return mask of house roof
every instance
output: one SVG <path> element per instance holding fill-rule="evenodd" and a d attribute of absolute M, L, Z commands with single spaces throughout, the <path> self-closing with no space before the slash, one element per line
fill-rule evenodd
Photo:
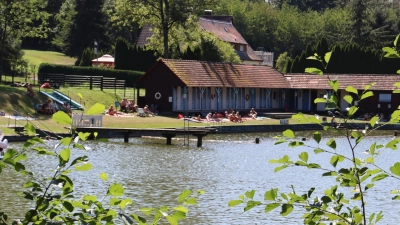
<path fill-rule="evenodd" d="M 144 47 L 147 42 L 147 38 L 150 38 L 153 34 L 153 32 L 149 29 L 153 28 L 150 26 L 152 25 L 146 24 L 142 27 L 142 29 L 139 36 L 138 40 L 136 44 L 137 46 Z"/>
<path fill-rule="evenodd" d="M 268 66 L 252 65 L 211 62 L 188 60 L 160 59 L 150 70 L 137 81 L 138 85 L 144 76 L 148 76 L 155 67 L 162 63 L 166 66 L 186 85 L 190 87 L 222 87 L 253 88 L 289 88 L 290 86 L 288 82 L 280 72 L 273 68 Z"/>
<path fill-rule="evenodd" d="M 357 89 L 360 90 L 364 89 L 365 86 L 375 82 L 376 83 L 370 90 L 396 90 L 395 83 L 400 81 L 400 75 L 392 74 L 328 74 L 331 80 L 337 79 L 340 85 L 339 89 L 346 89 L 347 86 L 352 86 Z M 291 88 L 298 89 L 332 89 L 328 83 L 327 75 L 322 76 L 318 75 L 308 74 L 295 74 L 285 74 L 286 78 L 290 84 Z"/>
<path fill-rule="evenodd" d="M 203 29 L 208 31 L 208 32 L 212 33 L 218 37 L 222 40 L 234 44 L 240 44 L 248 46 L 245 52 L 236 51 L 240 58 L 242 60 L 263 61 L 254 51 L 242 36 L 233 25 L 233 18 L 230 16 L 204 16 L 199 19 L 200 25 Z"/>

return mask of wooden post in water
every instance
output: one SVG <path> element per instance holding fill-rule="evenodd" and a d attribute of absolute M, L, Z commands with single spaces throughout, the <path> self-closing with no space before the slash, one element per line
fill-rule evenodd
<path fill-rule="evenodd" d="M 174 137 L 177 135 L 174 133 L 162 133 L 162 136 L 166 138 L 167 138 L 167 142 L 166 143 L 167 145 L 171 145 L 172 143 L 172 137 Z"/>
<path fill-rule="evenodd" d="M 208 134 L 193 134 L 193 136 L 196 136 L 198 138 L 197 143 L 197 147 L 202 147 L 202 138 Z"/>
<path fill-rule="evenodd" d="M 129 141 L 129 134 L 131 133 L 127 132 L 124 132 L 124 143 L 128 143 Z"/>

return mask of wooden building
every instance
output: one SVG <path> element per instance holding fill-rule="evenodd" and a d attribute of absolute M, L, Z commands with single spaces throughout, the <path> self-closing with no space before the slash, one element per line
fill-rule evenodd
<path fill-rule="evenodd" d="M 346 109 L 350 105 L 342 98 L 346 95 L 352 95 L 354 100 L 358 99 L 358 97 L 351 93 L 349 94 L 346 90 L 346 86 L 351 86 L 358 90 L 359 95 L 361 96 L 363 91 L 366 86 L 375 83 L 369 90 L 373 91 L 373 96 L 365 99 L 360 102 L 354 103 L 360 107 L 358 114 L 369 113 L 379 113 L 390 114 L 400 106 L 400 95 L 392 93 L 396 88 L 395 83 L 400 81 L 400 76 L 395 74 L 332 74 L 328 76 L 332 80 L 338 80 L 340 85 L 339 90 L 339 104 L 342 111 L 346 111 Z M 290 85 L 290 89 L 288 99 L 288 103 L 292 111 L 309 111 L 318 112 L 325 111 L 326 105 L 323 103 L 314 104 L 314 99 L 328 97 L 334 92 L 329 85 L 327 75 L 322 76 L 309 74 L 286 74 L 285 76 Z"/>
<path fill-rule="evenodd" d="M 230 109 L 237 111 L 248 111 L 251 107 L 257 110 L 284 109 L 286 105 L 286 91 L 291 87 L 289 83 L 282 73 L 271 67 L 267 66 L 208 62 L 188 60 L 181 60 L 161 59 L 136 82 L 135 86 L 145 88 L 147 94 L 138 98 L 138 102 L 139 106 L 155 104 L 161 111 L 190 112 L 203 112 L 216 111 L 220 112 Z"/>

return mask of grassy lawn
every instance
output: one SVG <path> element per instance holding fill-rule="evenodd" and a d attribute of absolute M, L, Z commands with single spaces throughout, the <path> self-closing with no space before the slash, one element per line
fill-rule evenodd
<path fill-rule="evenodd" d="M 31 122 L 40 128 L 54 132 L 68 132 L 64 125 L 58 124 L 52 120 L 51 116 L 36 114 L 33 107 L 34 103 L 41 103 L 45 101 L 47 97 L 38 94 L 38 87 L 34 88 L 36 92 L 34 98 L 29 97 L 26 93 L 26 88 L 20 87 L 11 87 L 7 85 L 0 84 L 0 98 L 1 106 L 0 110 L 4 111 L 9 115 L 14 115 L 14 109 L 19 111 L 23 115 L 35 115 L 38 119 Z M 184 126 L 183 120 L 177 119 L 177 113 L 168 113 L 153 117 L 138 117 L 135 113 L 131 113 L 131 117 L 125 117 L 103 116 L 103 127 L 109 127 L 132 128 L 171 128 Z M 97 90 L 92 90 L 82 87 L 71 87 L 67 88 L 61 88 L 60 91 L 67 94 L 69 93 L 74 100 L 78 102 L 85 102 L 86 110 L 96 103 L 100 103 L 106 106 L 113 105 L 117 98 L 120 101 L 123 96 L 119 94 L 115 94 L 114 90 L 107 90 L 103 91 Z M 17 125 L 18 126 L 24 126 L 27 122 L 23 120 L 15 120 L 0 116 L 0 129 L 6 134 L 15 134 L 14 130 L 6 127 Z M 223 123 L 222 126 L 263 125 L 280 124 L 280 120 L 267 118 L 262 120 L 248 120 L 242 123 Z M 190 127 L 213 126 L 216 124 L 210 123 L 197 123 L 191 122 Z M 289 124 L 299 124 L 295 119 L 289 119 Z M 78 96 L 78 92 L 84 97 L 82 101 Z M 73 113 L 84 113 L 84 111 L 76 111 Z M 330 122 L 330 117 L 327 117 L 327 121 Z M 315 115 L 306 115 L 310 117 Z M 319 119 L 322 120 L 322 115 Z"/>
<path fill-rule="evenodd" d="M 27 50 L 23 50 L 24 54 L 23 59 L 28 60 L 29 64 L 31 64 L 36 65 L 36 69 L 38 68 L 41 63 L 47 63 L 65 65 L 74 65 L 77 59 L 72 57 L 66 56 L 62 53 L 51 51 L 47 51 Z"/>

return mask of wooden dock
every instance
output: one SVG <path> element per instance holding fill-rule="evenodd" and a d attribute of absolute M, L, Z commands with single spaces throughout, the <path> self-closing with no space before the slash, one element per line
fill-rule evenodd
<path fill-rule="evenodd" d="M 192 127 L 184 129 L 185 128 L 153 128 L 155 129 L 149 128 L 119 128 L 97 127 L 79 127 L 75 129 L 79 132 L 87 132 L 92 133 L 97 132 L 99 138 L 103 137 L 107 137 L 114 136 L 118 134 L 123 135 L 125 144 L 129 142 L 129 137 L 132 136 L 136 137 L 147 136 L 160 136 L 166 138 L 167 145 L 170 145 L 172 142 L 172 138 L 178 135 L 191 135 L 197 137 L 197 146 L 200 147 L 202 146 L 202 138 L 208 134 L 217 132 L 217 128 L 211 127 Z"/>

